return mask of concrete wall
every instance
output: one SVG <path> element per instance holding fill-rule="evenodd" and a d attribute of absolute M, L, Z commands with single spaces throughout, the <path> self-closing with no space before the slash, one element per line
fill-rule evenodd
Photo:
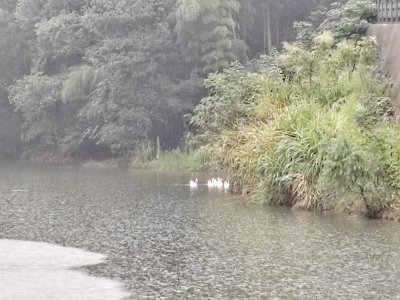
<path fill-rule="evenodd" d="M 393 103 L 396 109 L 396 115 L 399 116 L 400 114 L 400 24 L 374 24 L 369 27 L 368 34 L 376 37 L 380 48 L 379 55 L 378 66 L 378 70 L 382 75 L 386 75 L 392 78 L 393 84 L 393 88 L 392 95 Z"/>

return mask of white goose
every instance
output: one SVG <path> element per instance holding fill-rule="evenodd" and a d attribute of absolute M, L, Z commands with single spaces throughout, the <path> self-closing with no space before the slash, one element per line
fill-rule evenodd
<path fill-rule="evenodd" d="M 198 179 L 197 178 L 194 180 L 190 180 L 189 184 L 190 188 L 196 188 L 198 185 Z"/>
<path fill-rule="evenodd" d="M 224 185 L 222 179 L 221 178 L 217 178 L 215 185 L 217 188 L 223 188 Z"/>
<path fill-rule="evenodd" d="M 208 180 L 207 184 L 208 188 L 213 188 L 214 186 L 215 179 L 213 178 L 209 180 Z"/>
<path fill-rule="evenodd" d="M 229 179 L 225 181 L 224 181 L 223 185 L 224 189 L 227 189 L 225 190 L 229 189 Z"/>

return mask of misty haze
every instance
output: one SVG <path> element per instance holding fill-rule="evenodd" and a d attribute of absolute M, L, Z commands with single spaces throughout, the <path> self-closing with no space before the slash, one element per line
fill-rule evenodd
<path fill-rule="evenodd" d="M 400 0 L 37 0 L 0 0 L 0 300 L 95 299 L 397 299 L 400 295 L 400 86 L 398 49 L 400 45 Z"/>

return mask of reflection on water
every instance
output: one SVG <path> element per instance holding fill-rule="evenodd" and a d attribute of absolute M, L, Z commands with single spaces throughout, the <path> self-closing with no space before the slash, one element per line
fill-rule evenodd
<path fill-rule="evenodd" d="M 105 263 L 84 267 L 85 271 L 95 276 L 121 281 L 130 294 L 131 299 L 359 299 L 400 299 L 400 224 L 352 218 L 305 213 L 292 214 L 289 210 L 264 208 L 243 205 L 241 199 L 221 192 L 209 192 L 206 186 L 200 185 L 197 190 L 191 190 L 188 185 L 191 174 L 174 174 L 127 170 L 87 170 L 72 168 L 25 166 L 11 164 L 0 169 L 0 238 L 41 241 L 107 254 Z M 207 178 L 197 174 L 201 183 Z M 19 193 L 12 190 L 28 190 Z"/>
<path fill-rule="evenodd" d="M 22 300 L 85 299 L 92 300 L 109 299 L 114 300 L 127 298 L 128 294 L 124 292 L 120 284 L 112 280 L 90 276 L 80 271 L 69 269 L 73 267 L 103 263 L 105 256 L 73 248 L 62 247 L 44 243 L 24 241 L 6 240 L 0 240 L 0 298 L 6 300 Z"/>

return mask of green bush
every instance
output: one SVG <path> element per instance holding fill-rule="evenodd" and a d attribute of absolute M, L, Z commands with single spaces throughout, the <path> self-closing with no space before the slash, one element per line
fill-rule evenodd
<path fill-rule="evenodd" d="M 332 32 L 336 40 L 339 40 L 349 38 L 359 38 L 363 36 L 367 30 L 370 23 L 376 19 L 376 1 L 372 0 L 350 0 L 343 4 L 335 3 L 327 13 L 325 21 L 320 25 L 320 29 Z"/>
<path fill-rule="evenodd" d="M 161 149 L 159 143 L 154 144 L 147 142 L 138 147 L 132 161 L 132 166 L 139 168 L 147 168 L 170 171 L 198 171 L 209 170 L 213 168 L 212 150 L 211 147 L 203 146 L 196 150 L 189 149 L 185 151 L 178 149 L 165 151 Z"/>
<path fill-rule="evenodd" d="M 309 209 L 350 209 L 362 206 L 368 211 L 381 210 L 393 205 L 400 181 L 400 164 L 399 127 L 391 121 L 392 111 L 388 96 L 388 84 L 375 76 L 372 67 L 377 48 L 372 39 L 364 38 L 357 42 L 343 41 L 332 49 L 328 32 L 316 39 L 314 50 L 307 50 L 296 45 L 286 45 L 283 52 L 275 56 L 276 68 L 293 71 L 289 82 L 285 76 L 275 76 L 280 73 L 266 72 L 257 75 L 256 81 L 262 84 L 253 98 L 245 103 L 247 120 L 240 126 L 224 129 L 214 149 L 220 166 L 229 171 L 234 188 L 238 190 L 250 191 L 253 199 L 274 205 L 297 206 Z"/>

